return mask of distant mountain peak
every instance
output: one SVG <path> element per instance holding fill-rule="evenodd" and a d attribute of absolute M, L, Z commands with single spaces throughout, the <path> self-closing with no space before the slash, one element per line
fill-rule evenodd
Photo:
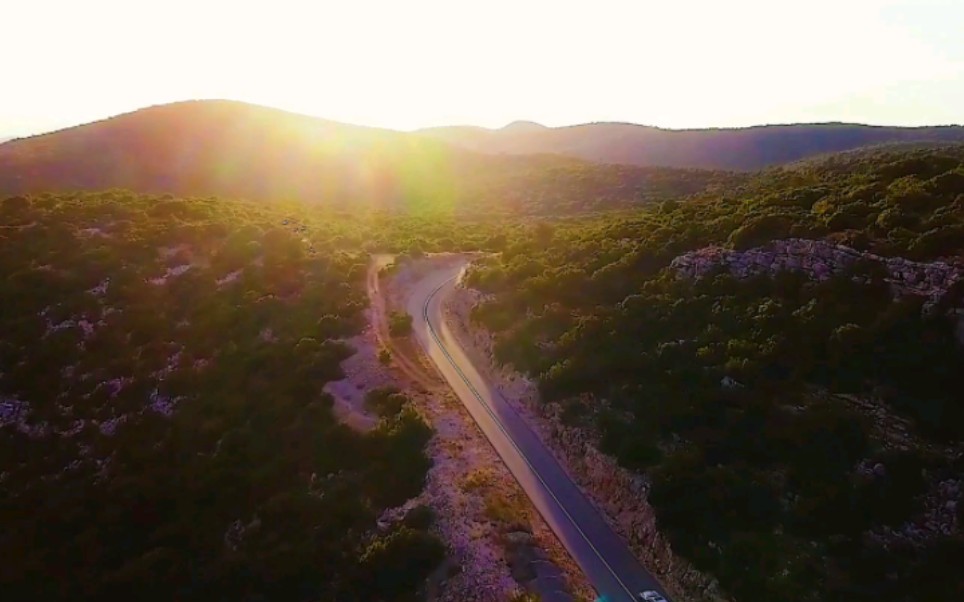
<path fill-rule="evenodd" d="M 548 127 L 533 121 L 518 120 L 510 123 L 503 127 L 500 131 L 507 132 L 513 131 L 517 132 L 522 131 L 530 131 L 545 130 L 549 129 Z"/>

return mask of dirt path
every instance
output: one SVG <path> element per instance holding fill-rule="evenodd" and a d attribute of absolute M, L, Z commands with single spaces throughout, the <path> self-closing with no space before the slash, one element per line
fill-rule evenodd
<path fill-rule="evenodd" d="M 391 351 L 393 362 L 404 375 L 427 392 L 444 390 L 444 383 L 435 371 L 421 359 L 416 348 L 409 339 L 395 339 L 389 335 L 387 302 L 381 286 L 380 280 L 382 271 L 393 262 L 394 256 L 379 254 L 373 256 L 366 276 L 366 287 L 371 306 L 371 324 L 378 343 Z"/>

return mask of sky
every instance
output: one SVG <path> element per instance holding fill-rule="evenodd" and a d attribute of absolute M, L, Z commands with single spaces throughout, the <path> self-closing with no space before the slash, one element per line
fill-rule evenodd
<path fill-rule="evenodd" d="M 230 98 L 346 122 L 406 130 L 429 126 L 463 124 L 500 127 L 514 120 L 531 120 L 553 126 L 596 121 L 632 122 L 671 128 L 734 127 L 771 123 L 842 121 L 897 125 L 964 124 L 964 0 L 580 0 L 441 0 L 259 1 L 237 0 L 34 0 L 5 3 L 0 31 L 0 137 L 46 131 L 162 103 L 197 98 Z"/>

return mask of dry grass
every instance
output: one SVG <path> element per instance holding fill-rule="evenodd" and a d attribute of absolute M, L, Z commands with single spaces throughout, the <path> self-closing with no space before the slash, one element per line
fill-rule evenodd
<path fill-rule="evenodd" d="M 489 492 L 485 498 L 485 516 L 494 522 L 509 526 L 522 525 L 528 525 L 528 515 L 525 504 L 519 501 L 512 500 L 496 492 Z"/>
<path fill-rule="evenodd" d="M 488 487 L 494 483 L 496 478 L 495 472 L 491 468 L 485 467 L 481 467 L 473 470 L 463 479 L 462 484 L 463 491 L 468 492 L 473 492 Z"/>

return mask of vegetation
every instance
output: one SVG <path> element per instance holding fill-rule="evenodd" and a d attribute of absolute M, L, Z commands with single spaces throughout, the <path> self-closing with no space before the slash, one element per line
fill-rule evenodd
<path fill-rule="evenodd" d="M 378 359 L 381 364 L 386 366 L 390 365 L 392 357 L 391 351 L 387 348 L 383 347 L 379 349 L 378 355 Z"/>
<path fill-rule="evenodd" d="M 365 406 L 371 411 L 380 416 L 384 417 L 397 416 L 409 402 L 409 398 L 400 392 L 397 388 L 391 387 L 384 387 L 371 390 L 366 393 L 364 400 Z"/>
<path fill-rule="evenodd" d="M 923 311 L 924 299 L 906 298 L 895 303 L 874 262 L 854 265 L 851 273 L 817 283 L 790 271 L 741 281 L 721 271 L 697 281 L 680 279 L 666 267 L 677 254 L 712 244 L 749 248 L 783 237 L 826 238 L 880 254 L 928 261 L 964 252 L 964 149 L 951 148 L 844 156 L 763 173 L 729 195 L 683 203 L 665 203 L 651 211 L 578 223 L 561 222 L 507 246 L 504 252 L 468 275 L 470 283 L 495 296 L 476 310 L 475 318 L 497 334 L 496 357 L 537 376 L 544 400 L 564 402 L 566 421 L 591 423 L 600 433 L 602 447 L 631 469 L 648 472 L 653 483 L 650 500 L 676 551 L 717 576 L 738 600 L 941 600 L 958 598 L 964 585 L 960 575 L 940 568 L 964 558 L 961 534 L 895 537 L 887 534 L 921 518 L 935 482 L 963 477 L 958 453 L 964 430 L 964 352 L 948 309 L 962 305 L 960 285 L 948 293 L 939 306 Z M 904 416 L 911 420 L 909 434 L 893 436 L 878 424 L 881 416 L 849 401 L 849 393 L 873 401 L 884 415 Z"/>
<path fill-rule="evenodd" d="M 525 507 L 517 501 L 509 499 L 507 496 L 501 493 L 492 491 L 486 494 L 485 503 L 485 514 L 491 520 L 506 527 L 511 527 L 527 524 L 527 516 Z"/>
<path fill-rule="evenodd" d="M 403 401 L 380 406 L 383 420 L 365 436 L 345 428 L 332 417 L 332 398 L 321 391 L 326 381 L 342 378 L 339 362 L 353 351 L 338 340 L 360 330 L 366 255 L 342 251 L 343 226 L 320 218 L 310 229 L 278 207 L 213 199 L 185 199 L 110 192 L 7 198 L 0 206 L 0 368 L 0 557 L 0 583 L 7 600 L 114 600 L 135 593 L 139 599 L 412 600 L 422 579 L 437 565 L 444 551 L 422 518 L 381 532 L 375 528 L 379 513 L 418 494 L 430 462 L 423 451 L 432 431 Z"/>
<path fill-rule="evenodd" d="M 412 331 L 412 316 L 406 313 L 398 312 L 392 312 L 389 318 L 389 332 L 391 336 L 408 336 Z"/>
<path fill-rule="evenodd" d="M 474 491 L 489 486 L 494 483 L 495 475 L 492 469 L 487 467 L 480 467 L 472 470 L 465 478 L 461 484 L 462 489 L 466 491 Z"/>

